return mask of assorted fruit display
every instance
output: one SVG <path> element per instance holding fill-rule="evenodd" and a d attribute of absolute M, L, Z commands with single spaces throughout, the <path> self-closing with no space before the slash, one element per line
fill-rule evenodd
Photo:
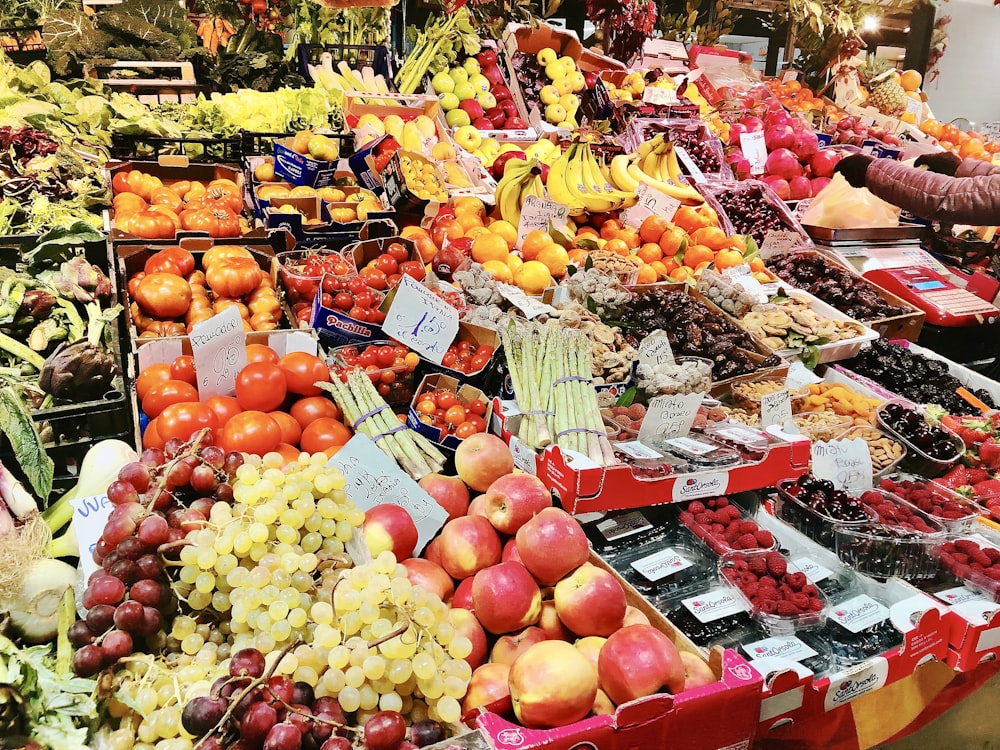
<path fill-rule="evenodd" d="M 430 12 L 397 73 L 389 48 L 361 43 L 388 17 L 382 9 L 339 4 L 335 33 L 326 12 L 292 7 L 301 71 L 282 59 L 279 6 L 256 1 L 229 17 L 152 14 L 172 31 L 112 9 L 45 20 L 60 71 L 77 59 L 54 29 L 67 24 L 101 40 L 131 22 L 143 48 L 116 44 L 106 52 L 211 57 L 210 70 L 249 81 L 191 101 L 155 104 L 89 80 L 55 80 L 46 65 L 0 61 L 0 90 L 8 107 L 0 134 L 0 365 L 0 663 L 0 732 L 41 750 L 402 750 L 475 740 L 506 747 L 532 729 L 541 743 L 586 744 L 589 731 L 629 733 L 622 743 L 650 745 L 628 711 L 672 711 L 663 695 L 697 704 L 740 693 L 750 705 L 741 737 L 713 737 L 714 746 L 737 746 L 756 731 L 765 674 L 792 669 L 819 691 L 874 656 L 897 661 L 906 638 L 888 608 L 955 585 L 996 602 L 1000 541 L 1000 386 L 877 335 L 864 323 L 908 316 L 914 309 L 816 251 L 788 203 L 821 195 L 842 156 L 869 139 L 899 147 L 898 128 L 871 126 L 795 82 L 771 81 L 746 95 L 584 50 L 575 35 L 541 24 L 488 39 L 480 7 Z M 997 144 L 911 114 L 921 80 L 874 65 L 859 70 L 869 105 L 966 156 L 990 159 Z M 805 656 L 762 661 L 773 639 L 799 639 Z M 948 646 L 950 633 L 910 618 L 920 639 Z"/>

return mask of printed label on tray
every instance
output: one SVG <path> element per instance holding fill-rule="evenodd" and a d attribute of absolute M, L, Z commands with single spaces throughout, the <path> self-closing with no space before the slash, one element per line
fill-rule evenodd
<path fill-rule="evenodd" d="M 750 445 L 758 443 L 762 438 L 765 439 L 763 434 L 749 429 L 738 427 L 729 427 L 716 430 L 713 434 L 726 438 L 734 442 L 745 445 Z"/>
<path fill-rule="evenodd" d="M 861 594 L 831 608 L 828 616 L 846 629 L 853 633 L 857 633 L 881 622 L 889 617 L 889 609 L 869 596 Z"/>
<path fill-rule="evenodd" d="M 889 661 L 883 657 L 875 657 L 846 672 L 831 676 L 829 686 L 824 699 L 824 707 L 827 712 L 848 703 L 861 696 L 882 688 L 887 682 L 889 671 Z"/>
<path fill-rule="evenodd" d="M 747 611 L 744 605 L 728 589 L 718 589 L 707 593 L 682 600 L 682 604 L 702 623 L 712 622 L 717 619 Z"/>
<path fill-rule="evenodd" d="M 934 596 L 943 602 L 951 606 L 962 604 L 969 601 L 992 601 L 982 593 L 971 589 L 965 586 L 959 586 L 934 593 Z"/>
<path fill-rule="evenodd" d="M 637 441 L 630 441 L 615 444 L 615 449 L 631 457 L 639 459 L 653 459 L 662 458 L 661 454 L 649 447 Z"/>
<path fill-rule="evenodd" d="M 650 530 L 654 527 L 640 511 L 634 511 L 602 521 L 595 526 L 605 539 L 610 542 Z"/>
<path fill-rule="evenodd" d="M 642 102 L 655 105 L 672 105 L 678 103 L 677 93 L 675 89 L 671 87 L 647 86 L 643 89 Z"/>
<path fill-rule="evenodd" d="M 807 577 L 808 581 L 814 584 L 833 576 L 833 571 L 806 557 L 795 559 L 791 562 Z"/>
<path fill-rule="evenodd" d="M 724 494 L 728 488 L 729 476 L 729 471 L 707 471 L 684 475 L 680 475 L 674 483 L 672 491 L 672 498 L 674 502 Z"/>
<path fill-rule="evenodd" d="M 674 150 L 680 161 L 684 166 L 691 178 L 695 182 L 706 182 L 706 177 L 698 165 L 694 161 L 684 148 L 675 145 Z"/>
<path fill-rule="evenodd" d="M 748 644 L 744 644 L 742 648 L 751 660 L 766 658 L 781 658 L 800 661 L 818 656 L 818 652 L 796 637 L 772 637 Z"/>
<path fill-rule="evenodd" d="M 702 456 L 717 450 L 717 446 L 690 438 L 681 437 L 667 439 L 663 442 L 669 446 L 694 456 Z M 699 404 L 701 396 L 699 393 Z"/>
<path fill-rule="evenodd" d="M 665 548 L 653 554 L 631 563 L 631 567 L 649 581 L 654 582 L 659 581 L 692 566 L 694 564 L 671 548 Z"/>

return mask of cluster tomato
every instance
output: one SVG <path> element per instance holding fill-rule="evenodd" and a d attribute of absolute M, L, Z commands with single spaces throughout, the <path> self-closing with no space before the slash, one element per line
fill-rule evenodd
<path fill-rule="evenodd" d="M 478 373 L 488 364 L 494 353 L 494 347 L 489 345 L 477 345 L 466 340 L 462 340 L 450 345 L 442 360 L 442 366 L 467 374 Z"/>
<path fill-rule="evenodd" d="M 279 277 L 284 287 L 287 299 L 293 307 L 294 312 L 298 313 L 302 305 L 306 308 L 311 307 L 324 275 L 347 276 L 353 272 L 353 264 L 334 252 L 324 252 L 312 253 L 296 261 L 282 261 L 279 267 Z"/>
<path fill-rule="evenodd" d="M 392 242 L 387 245 L 384 252 L 371 260 L 358 272 L 359 276 L 365 279 L 369 286 L 378 291 L 384 291 L 393 287 L 397 284 L 403 275 L 408 275 L 418 281 L 422 281 L 425 277 L 425 266 L 420 260 L 411 260 L 409 251 L 402 243 Z"/>
<path fill-rule="evenodd" d="M 174 237 L 178 230 L 202 231 L 214 238 L 239 236 L 247 228 L 241 219 L 242 197 L 240 187 L 231 179 L 216 179 L 207 184 L 197 181 L 177 180 L 165 185 L 158 177 L 135 170 L 119 172 L 112 179 L 115 227 L 145 239 L 168 239 Z"/>
<path fill-rule="evenodd" d="M 280 452 L 287 461 L 295 460 L 301 451 L 335 453 L 353 434 L 343 423 L 339 408 L 314 384 L 329 381 L 331 372 L 323 360 L 311 354 L 296 351 L 280 357 L 268 347 L 252 343 L 246 347 L 248 364 L 237 376 L 234 396 L 215 396 L 200 402 L 193 356 L 183 355 L 170 362 L 148 366 L 136 379 L 136 392 L 143 411 L 150 419 L 143 436 L 143 447 L 159 447 L 172 438 L 186 440 L 202 429 L 212 430 L 215 443 L 226 449 L 262 455 L 272 451 Z"/>
<path fill-rule="evenodd" d="M 323 279 L 321 293 L 321 304 L 325 307 L 342 311 L 350 318 L 363 322 L 381 324 L 385 319 L 385 314 L 378 309 L 384 298 L 384 294 L 374 291 L 361 275 L 349 278 L 328 276 Z"/>
<path fill-rule="evenodd" d="M 340 378 L 345 384 L 350 373 L 356 366 L 364 369 L 382 397 L 391 403 L 408 403 L 412 397 L 412 378 L 405 377 L 413 373 L 419 361 L 419 356 L 404 345 L 392 342 L 387 342 L 380 344 L 371 344 L 361 350 L 354 346 L 345 346 L 337 350 L 335 360 L 331 367 L 331 376 Z"/>
<path fill-rule="evenodd" d="M 465 404 L 461 403 L 454 392 L 443 389 L 429 390 L 420 395 L 415 406 L 419 419 L 424 423 L 443 430 L 446 435 L 456 435 L 460 440 L 486 430 L 485 416 L 487 409 L 486 404 L 481 399 L 475 399 Z"/>

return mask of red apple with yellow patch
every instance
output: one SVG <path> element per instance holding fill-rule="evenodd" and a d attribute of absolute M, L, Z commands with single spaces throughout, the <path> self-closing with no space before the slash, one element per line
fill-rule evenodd
<path fill-rule="evenodd" d="M 576 636 L 568 630 L 559 618 L 556 610 L 554 601 L 552 599 L 542 600 L 540 616 L 537 624 L 546 634 L 549 639 L 566 640 L 572 642 Z"/>
<path fill-rule="evenodd" d="M 411 583 L 435 594 L 443 601 L 447 601 L 454 593 L 454 582 L 445 570 L 438 563 L 422 558 L 408 558 L 401 563 L 407 569 L 407 577 Z"/>
<path fill-rule="evenodd" d="M 473 608 L 483 627 L 491 633 L 500 634 L 518 631 L 537 622 L 541 612 L 541 593 L 534 579 L 524 566 L 516 562 L 503 562 L 480 570 L 475 574 L 472 587 Z"/>
<path fill-rule="evenodd" d="M 476 433 L 464 439 L 456 450 L 455 463 L 457 475 L 475 492 L 485 492 L 496 479 L 512 472 L 514 467 L 513 457 L 509 449 L 502 439 L 489 433 Z"/>
<path fill-rule="evenodd" d="M 448 521 L 467 514 L 470 502 L 470 497 L 468 489 L 464 482 L 457 476 L 448 476 L 440 474 L 431 474 L 420 479 L 419 486 L 426 491 L 448 514 Z"/>
<path fill-rule="evenodd" d="M 646 614 L 637 608 L 629 605 L 626 608 L 625 616 L 623 622 L 623 627 L 630 625 L 638 624 L 651 625 L 650 621 Z"/>
<path fill-rule="evenodd" d="M 685 676 L 683 689 L 687 690 L 712 684 L 718 681 L 708 664 L 697 655 L 686 651 L 680 651 L 679 654 L 685 670 Z"/>
<path fill-rule="evenodd" d="M 450 607 L 464 609 L 471 612 L 473 611 L 472 592 L 472 586 L 474 577 L 470 576 L 459 583 L 450 602 Z"/>
<path fill-rule="evenodd" d="M 460 635 L 469 639 L 472 644 L 472 650 L 465 660 L 474 670 L 485 661 L 489 648 L 486 634 L 475 615 L 469 610 L 462 608 L 452 608 L 449 612 L 449 622 L 455 629 L 455 635 Z"/>
<path fill-rule="evenodd" d="M 516 717 L 523 726 L 531 728 L 548 728 L 564 726 L 583 719 L 594 706 L 598 688 L 598 675 L 589 661 L 570 644 L 564 641 L 547 640 L 532 646 L 518 657 L 511 666 L 509 678 L 510 693 Z"/>
<path fill-rule="evenodd" d="M 531 626 L 519 632 L 502 636 L 496 641 L 490 654 L 490 661 L 496 663 L 512 664 L 519 655 L 535 644 L 548 640 L 544 632 L 539 627 Z"/>
<path fill-rule="evenodd" d="M 510 538 L 503 546 L 501 558 L 503 562 L 518 562 L 523 564 L 516 546 L 516 539 Z"/>
<path fill-rule="evenodd" d="M 499 714 L 507 713 L 511 708 L 509 681 L 510 664 L 488 663 L 477 668 L 472 674 L 465 697 L 462 703 L 462 713 L 466 714 L 479 708 L 487 708 Z"/>
<path fill-rule="evenodd" d="M 491 484 L 484 495 L 487 516 L 496 529 L 503 534 L 512 535 L 541 510 L 552 506 L 551 494 L 539 478 L 530 474 L 512 474 L 503 475 Z"/>
<path fill-rule="evenodd" d="M 567 512 L 558 508 L 551 507 L 543 509 L 517 530 L 516 538 L 518 553 L 523 563 L 541 585 L 553 585 L 589 559 L 589 545 L 585 534 L 577 521 Z"/>
<path fill-rule="evenodd" d="M 588 636 L 575 641 L 574 646 L 591 661 L 596 670 L 598 667 L 598 659 L 600 651 L 607 639 L 600 636 Z"/>
<path fill-rule="evenodd" d="M 616 710 L 615 705 L 603 690 L 598 689 L 594 704 L 591 711 L 595 716 L 604 715 L 613 715 Z"/>
<path fill-rule="evenodd" d="M 440 533 L 441 566 L 455 579 L 462 579 L 470 577 L 485 568 L 500 562 L 502 547 L 499 536 L 488 520 L 480 516 L 465 516 L 448 521 Z"/>
<path fill-rule="evenodd" d="M 598 662 L 598 670 L 601 687 L 617 705 L 663 691 L 676 694 L 684 690 L 685 667 L 676 647 L 668 637 L 654 627 L 645 625 L 632 625 L 614 632 L 601 649 Z"/>
<path fill-rule="evenodd" d="M 559 618 L 568 629 L 580 636 L 597 635 L 607 637 L 622 627 L 627 604 L 625 592 L 618 580 L 610 573 L 589 563 L 584 563 L 571 574 L 557 583 L 554 592 L 555 605 Z"/>
<path fill-rule="evenodd" d="M 411 556 L 418 541 L 418 533 L 415 523 L 407 510 L 397 505 L 388 503 L 375 506 L 366 511 L 363 526 L 364 538 L 373 557 L 386 550 L 391 551 L 399 562 Z"/>

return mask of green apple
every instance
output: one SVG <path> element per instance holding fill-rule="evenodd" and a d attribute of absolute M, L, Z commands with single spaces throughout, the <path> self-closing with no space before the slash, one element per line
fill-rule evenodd
<path fill-rule="evenodd" d="M 459 101 L 463 101 L 475 98 L 476 90 L 470 83 L 466 82 L 458 83 L 453 92 Z"/>
<path fill-rule="evenodd" d="M 454 80 L 456 84 L 469 81 L 469 73 L 464 68 L 458 67 L 456 68 L 452 68 L 449 72 L 449 76 Z"/>
<path fill-rule="evenodd" d="M 440 94 L 453 91 L 456 84 L 455 80 L 445 71 L 441 71 L 434 76 L 431 81 L 432 88 L 436 94 Z"/>
<path fill-rule="evenodd" d="M 579 109 L 580 103 L 579 97 L 574 94 L 565 94 L 559 98 L 558 103 L 563 106 L 567 113 L 574 113 Z"/>
<path fill-rule="evenodd" d="M 440 105 L 445 112 L 449 112 L 459 107 L 460 99 L 451 91 L 439 94 L 439 99 Z"/>
<path fill-rule="evenodd" d="M 478 91 L 486 92 L 490 91 L 491 84 L 487 78 L 481 74 L 476 74 L 471 76 L 470 75 L 469 83 Z"/>
<path fill-rule="evenodd" d="M 476 99 L 480 104 L 484 110 L 490 109 L 496 106 L 497 102 L 495 97 L 491 92 L 488 91 L 484 92 L 477 92 Z"/>
<path fill-rule="evenodd" d="M 481 70 L 481 67 L 477 59 L 473 57 L 469 57 L 464 62 L 462 67 L 468 72 L 470 78 L 475 75 L 480 74 Z"/>
<path fill-rule="evenodd" d="M 563 76 L 554 80 L 553 84 L 559 92 L 560 96 L 573 93 L 574 88 L 573 84 L 573 80 L 571 76 Z"/>
<path fill-rule="evenodd" d="M 479 148 L 482 143 L 482 137 L 477 128 L 470 124 L 456 128 L 454 135 L 454 139 L 456 143 L 470 153 Z"/>
<path fill-rule="evenodd" d="M 471 125 L 471 119 L 468 113 L 461 109 L 456 109 L 446 112 L 445 119 L 449 127 L 456 128 Z"/>
<path fill-rule="evenodd" d="M 554 124 L 563 122 L 566 118 L 567 114 L 565 107 L 558 103 L 548 105 L 545 110 L 545 117 L 547 121 Z"/>

